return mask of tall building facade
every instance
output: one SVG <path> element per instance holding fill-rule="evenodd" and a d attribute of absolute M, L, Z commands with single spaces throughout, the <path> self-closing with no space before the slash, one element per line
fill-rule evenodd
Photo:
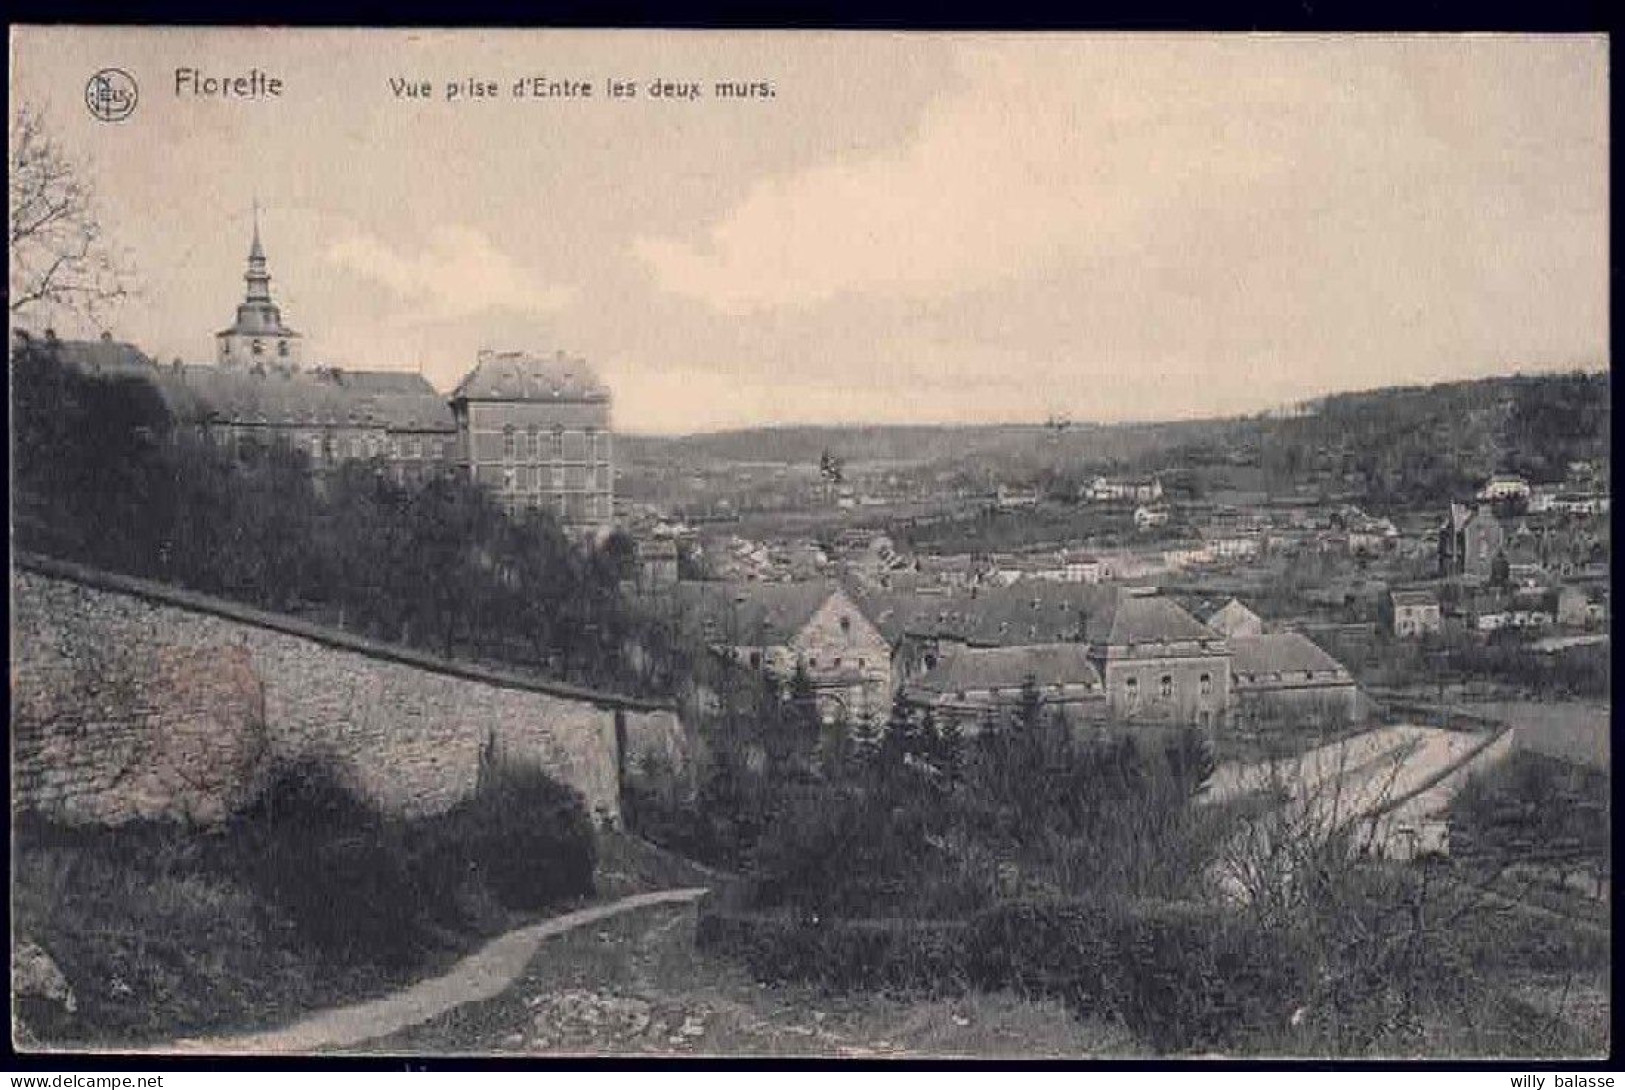
<path fill-rule="evenodd" d="M 610 425 L 610 394 L 585 361 L 560 352 L 548 357 L 521 352 L 481 350 L 474 369 L 458 385 L 449 398 L 464 461 L 473 480 L 490 488 L 510 510 L 525 507 L 550 508 L 568 525 L 603 525 L 613 518 L 614 471 L 613 440 Z"/>

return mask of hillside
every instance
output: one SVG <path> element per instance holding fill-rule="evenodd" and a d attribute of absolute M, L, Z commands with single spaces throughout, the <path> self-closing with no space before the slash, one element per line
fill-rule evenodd
<path fill-rule="evenodd" d="M 1441 497 L 1463 495 L 1493 472 L 1519 472 L 1535 482 L 1561 481 L 1570 462 L 1584 460 L 1607 466 L 1611 420 L 1611 375 L 1605 371 L 1493 378 L 1416 387 L 1397 387 L 1335 395 L 1304 405 L 1298 414 L 1163 423 L 957 426 L 851 426 L 763 428 L 681 437 L 625 436 L 620 449 L 631 488 L 690 470 L 720 471 L 729 466 L 790 466 L 798 475 L 813 475 L 824 450 L 844 460 L 851 477 L 883 471 L 922 484 L 1040 483 L 1065 487 L 1101 471 L 1189 471 L 1194 489 L 1311 490 L 1360 496 L 1378 506 L 1436 505 Z"/>

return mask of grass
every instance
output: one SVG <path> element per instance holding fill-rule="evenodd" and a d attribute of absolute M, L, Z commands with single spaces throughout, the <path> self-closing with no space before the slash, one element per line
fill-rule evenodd
<path fill-rule="evenodd" d="M 641 891 L 707 883 L 698 869 L 622 834 L 589 830 L 578 802 L 525 783 L 519 799 L 509 781 L 444 816 L 405 823 L 385 819 L 342 795 L 270 793 L 251 811 L 217 830 L 134 824 L 114 829 L 68 829 L 23 816 L 15 823 L 13 910 L 16 937 L 42 946 L 75 993 L 75 1012 L 32 1003 L 18 1040 L 25 1047 L 112 1047 L 161 1043 L 178 1037 L 266 1029 L 327 1007 L 374 998 L 441 971 L 497 934 L 576 907 Z M 596 889 L 592 870 L 594 838 L 600 853 Z"/>
<path fill-rule="evenodd" d="M 518 984 L 499 998 L 462 1007 L 410 1030 L 369 1043 L 363 1051 L 396 1054 L 472 1055 L 535 1054 L 1022 1058 L 1120 1056 L 1137 1051 L 1132 1037 L 1119 1026 L 1075 1019 L 1061 1004 L 998 993 L 919 1002 L 870 993 L 836 995 L 808 986 L 762 986 L 732 961 L 699 953 L 694 944 L 695 908 L 646 909 L 545 941 Z"/>

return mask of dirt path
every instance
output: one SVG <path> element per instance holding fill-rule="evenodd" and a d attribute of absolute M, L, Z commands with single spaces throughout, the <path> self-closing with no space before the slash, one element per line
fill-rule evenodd
<path fill-rule="evenodd" d="M 465 1005 L 404 1032 L 365 1043 L 349 1054 L 400 1056 L 875 1057 L 1080 1057 L 1132 1054 L 1136 1043 L 1120 1028 L 1077 1018 L 1057 1003 L 1027 1000 L 1006 994 L 975 994 L 936 998 L 830 993 L 808 985 L 761 985 L 735 960 L 695 946 L 697 905 L 666 906 L 622 916 L 560 936 L 541 950 L 513 986 L 491 1000 Z"/>
<path fill-rule="evenodd" d="M 383 998 L 323 1012 L 282 1029 L 237 1036 L 189 1039 L 145 1051 L 170 1053 L 194 1051 L 221 1054 L 305 1053 L 326 1049 L 343 1049 L 414 1027 L 469 1003 L 491 999 L 508 989 L 526 969 L 541 941 L 605 919 L 650 906 L 694 903 L 708 891 L 693 887 L 637 894 L 606 904 L 589 907 L 509 932 L 458 963 L 451 971 Z"/>

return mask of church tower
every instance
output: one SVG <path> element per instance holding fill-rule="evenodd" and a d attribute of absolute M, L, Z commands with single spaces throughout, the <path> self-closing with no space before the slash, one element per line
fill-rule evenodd
<path fill-rule="evenodd" d="M 266 259 L 260 237 L 257 202 L 254 213 L 253 236 L 245 275 L 246 293 L 244 301 L 237 306 L 236 319 L 232 326 L 216 334 L 218 363 L 224 366 L 247 367 L 257 365 L 299 369 L 301 359 L 301 336 L 283 323 L 280 310 L 271 299 Z"/>

